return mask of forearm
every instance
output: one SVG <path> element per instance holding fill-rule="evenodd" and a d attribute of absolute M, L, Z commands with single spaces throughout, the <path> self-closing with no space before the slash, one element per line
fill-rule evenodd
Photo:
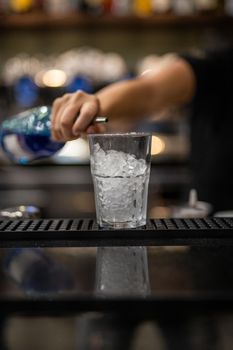
<path fill-rule="evenodd" d="M 157 70 L 152 72 L 148 75 L 131 80 L 111 85 L 100 91 L 95 95 L 91 95 L 81 91 L 71 94 L 66 94 L 54 101 L 51 115 L 52 127 L 52 135 L 55 140 L 60 141 L 65 141 L 77 138 L 83 133 L 89 133 L 104 132 L 103 126 L 92 123 L 94 118 L 98 115 L 102 115 L 109 118 L 108 128 L 118 125 L 132 125 L 140 119 L 147 118 L 164 109 L 173 106 L 177 106 L 190 101 L 195 91 L 195 79 L 191 66 L 182 59 L 177 59 Z"/>
<path fill-rule="evenodd" d="M 139 78 L 135 79 L 114 84 L 113 84 L 99 91 L 97 94 L 100 104 L 100 114 L 108 116 L 111 120 L 122 119 L 132 119 L 136 120 L 147 116 L 149 108 L 149 101 L 152 99 L 153 93 L 150 87 L 146 83 L 145 79 Z M 148 95 L 152 95 L 151 97 Z"/>
<path fill-rule="evenodd" d="M 137 121 L 138 119 L 147 118 L 151 115 L 168 107 L 181 105 L 190 101 L 194 93 L 195 87 L 195 79 L 190 66 L 183 59 L 176 59 L 175 61 L 155 72 L 152 71 L 145 76 L 111 85 L 101 90 L 96 94 L 100 103 L 100 113 L 107 116 L 112 120 L 123 118 L 124 119 Z"/>

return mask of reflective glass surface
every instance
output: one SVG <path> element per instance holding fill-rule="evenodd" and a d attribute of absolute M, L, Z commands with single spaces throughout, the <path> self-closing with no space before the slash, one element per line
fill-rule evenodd
<path fill-rule="evenodd" d="M 1 306 L 0 329 L 0 349 L 20 350 L 39 349 L 83 349 L 134 350 L 145 349 L 172 350 L 177 349 L 198 350 L 226 350 L 231 349 L 233 329 L 233 321 L 232 302 L 229 301 L 229 311 L 223 304 L 223 308 L 199 308 L 198 304 L 202 298 L 220 296 L 222 301 L 232 296 L 233 284 L 232 264 L 233 260 L 232 247 L 222 246 L 215 247 L 163 246 L 163 247 L 148 247 L 148 260 L 151 295 L 141 297 L 143 304 L 137 298 L 132 308 L 128 302 L 118 309 L 101 309 L 107 300 L 96 293 L 96 279 L 99 271 L 95 261 L 99 259 L 96 248 L 21 248 L 1 249 L 1 269 L 0 300 Z M 20 314 L 7 314 L 7 307 L 18 307 L 17 301 L 22 304 Z M 190 296 L 192 301 L 197 301 L 196 310 L 188 303 L 185 311 L 179 301 L 186 301 Z M 148 307 L 144 303 L 147 299 L 159 301 Z M 93 299 L 97 299 L 98 304 L 86 304 Z M 49 305 L 55 300 L 59 301 L 52 309 Z M 76 307 L 84 302 L 86 306 L 82 309 Z M 113 266 L 108 266 L 109 271 L 115 272 Z M 112 295 L 112 299 L 117 300 L 120 296 Z M 127 301 L 135 297 L 126 295 Z M 35 310 L 35 304 L 40 306 Z M 168 304 L 173 300 L 175 304 Z M 63 306 L 62 301 L 68 303 Z M 162 308 L 158 307 L 162 301 Z M 43 305 L 42 300 L 48 303 Z M 129 280 L 134 278 L 129 275 Z"/>
<path fill-rule="evenodd" d="M 11 298 L 18 300 L 36 298 L 50 299 L 54 296 L 66 299 L 70 297 L 86 296 L 89 298 L 96 297 L 96 280 L 100 271 L 96 271 L 97 248 L 13 248 L 0 250 L 1 268 L 0 291 L 0 300 Z M 179 296 L 189 296 L 194 298 L 209 294 L 214 295 L 228 295 L 233 292 L 233 248 L 225 246 L 209 247 L 174 246 L 148 247 L 148 267 L 151 292 L 148 297 L 155 297 L 168 296 L 172 298 Z M 108 266 L 108 270 L 114 274 L 114 266 Z M 119 293 L 116 297 L 124 297 L 124 291 L 121 296 Z M 129 276 L 129 282 L 133 276 Z"/>

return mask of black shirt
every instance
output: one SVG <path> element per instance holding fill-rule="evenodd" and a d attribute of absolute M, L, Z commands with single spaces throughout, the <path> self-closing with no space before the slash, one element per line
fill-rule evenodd
<path fill-rule="evenodd" d="M 191 162 L 193 173 L 193 186 L 197 189 L 200 200 L 208 201 L 213 204 L 215 211 L 229 209 L 233 209 L 233 47 L 219 51 L 211 52 L 210 51 L 198 56 L 185 55 L 181 56 L 191 65 L 197 80 L 197 87 L 195 96 L 192 102 L 191 131 Z"/>

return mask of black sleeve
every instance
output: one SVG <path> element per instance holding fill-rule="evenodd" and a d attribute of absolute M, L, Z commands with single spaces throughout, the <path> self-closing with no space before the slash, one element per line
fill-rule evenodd
<path fill-rule="evenodd" d="M 229 47 L 224 49 L 214 50 L 208 50 L 197 53 L 184 54 L 179 55 L 184 59 L 190 64 L 192 68 L 195 75 L 197 84 L 196 95 L 194 100 L 198 98 L 198 100 L 208 96 L 216 97 L 228 93 L 228 89 L 233 89 L 233 47 Z"/>

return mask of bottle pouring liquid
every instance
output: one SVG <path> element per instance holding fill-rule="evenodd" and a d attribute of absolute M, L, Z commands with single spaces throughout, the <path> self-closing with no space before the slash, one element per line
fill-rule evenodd
<path fill-rule="evenodd" d="M 1 126 L 0 139 L 1 147 L 11 161 L 18 164 L 27 164 L 37 159 L 53 156 L 57 152 L 64 146 L 64 143 L 57 142 L 51 139 L 51 123 L 50 119 L 51 111 L 51 107 L 47 106 L 41 106 L 26 111 L 4 121 Z M 102 123 L 107 121 L 107 119 L 103 117 L 96 117 L 92 123 Z"/>
<path fill-rule="evenodd" d="M 54 154 L 63 147 L 64 143 L 59 143 L 52 140 L 50 136 L 50 131 L 51 125 L 50 118 L 51 108 L 46 106 L 42 106 L 25 111 L 9 119 L 5 120 L 2 124 L 0 137 L 2 149 L 6 154 L 14 163 L 23 164 L 27 164 L 32 161 L 39 158 L 52 156 Z"/>

